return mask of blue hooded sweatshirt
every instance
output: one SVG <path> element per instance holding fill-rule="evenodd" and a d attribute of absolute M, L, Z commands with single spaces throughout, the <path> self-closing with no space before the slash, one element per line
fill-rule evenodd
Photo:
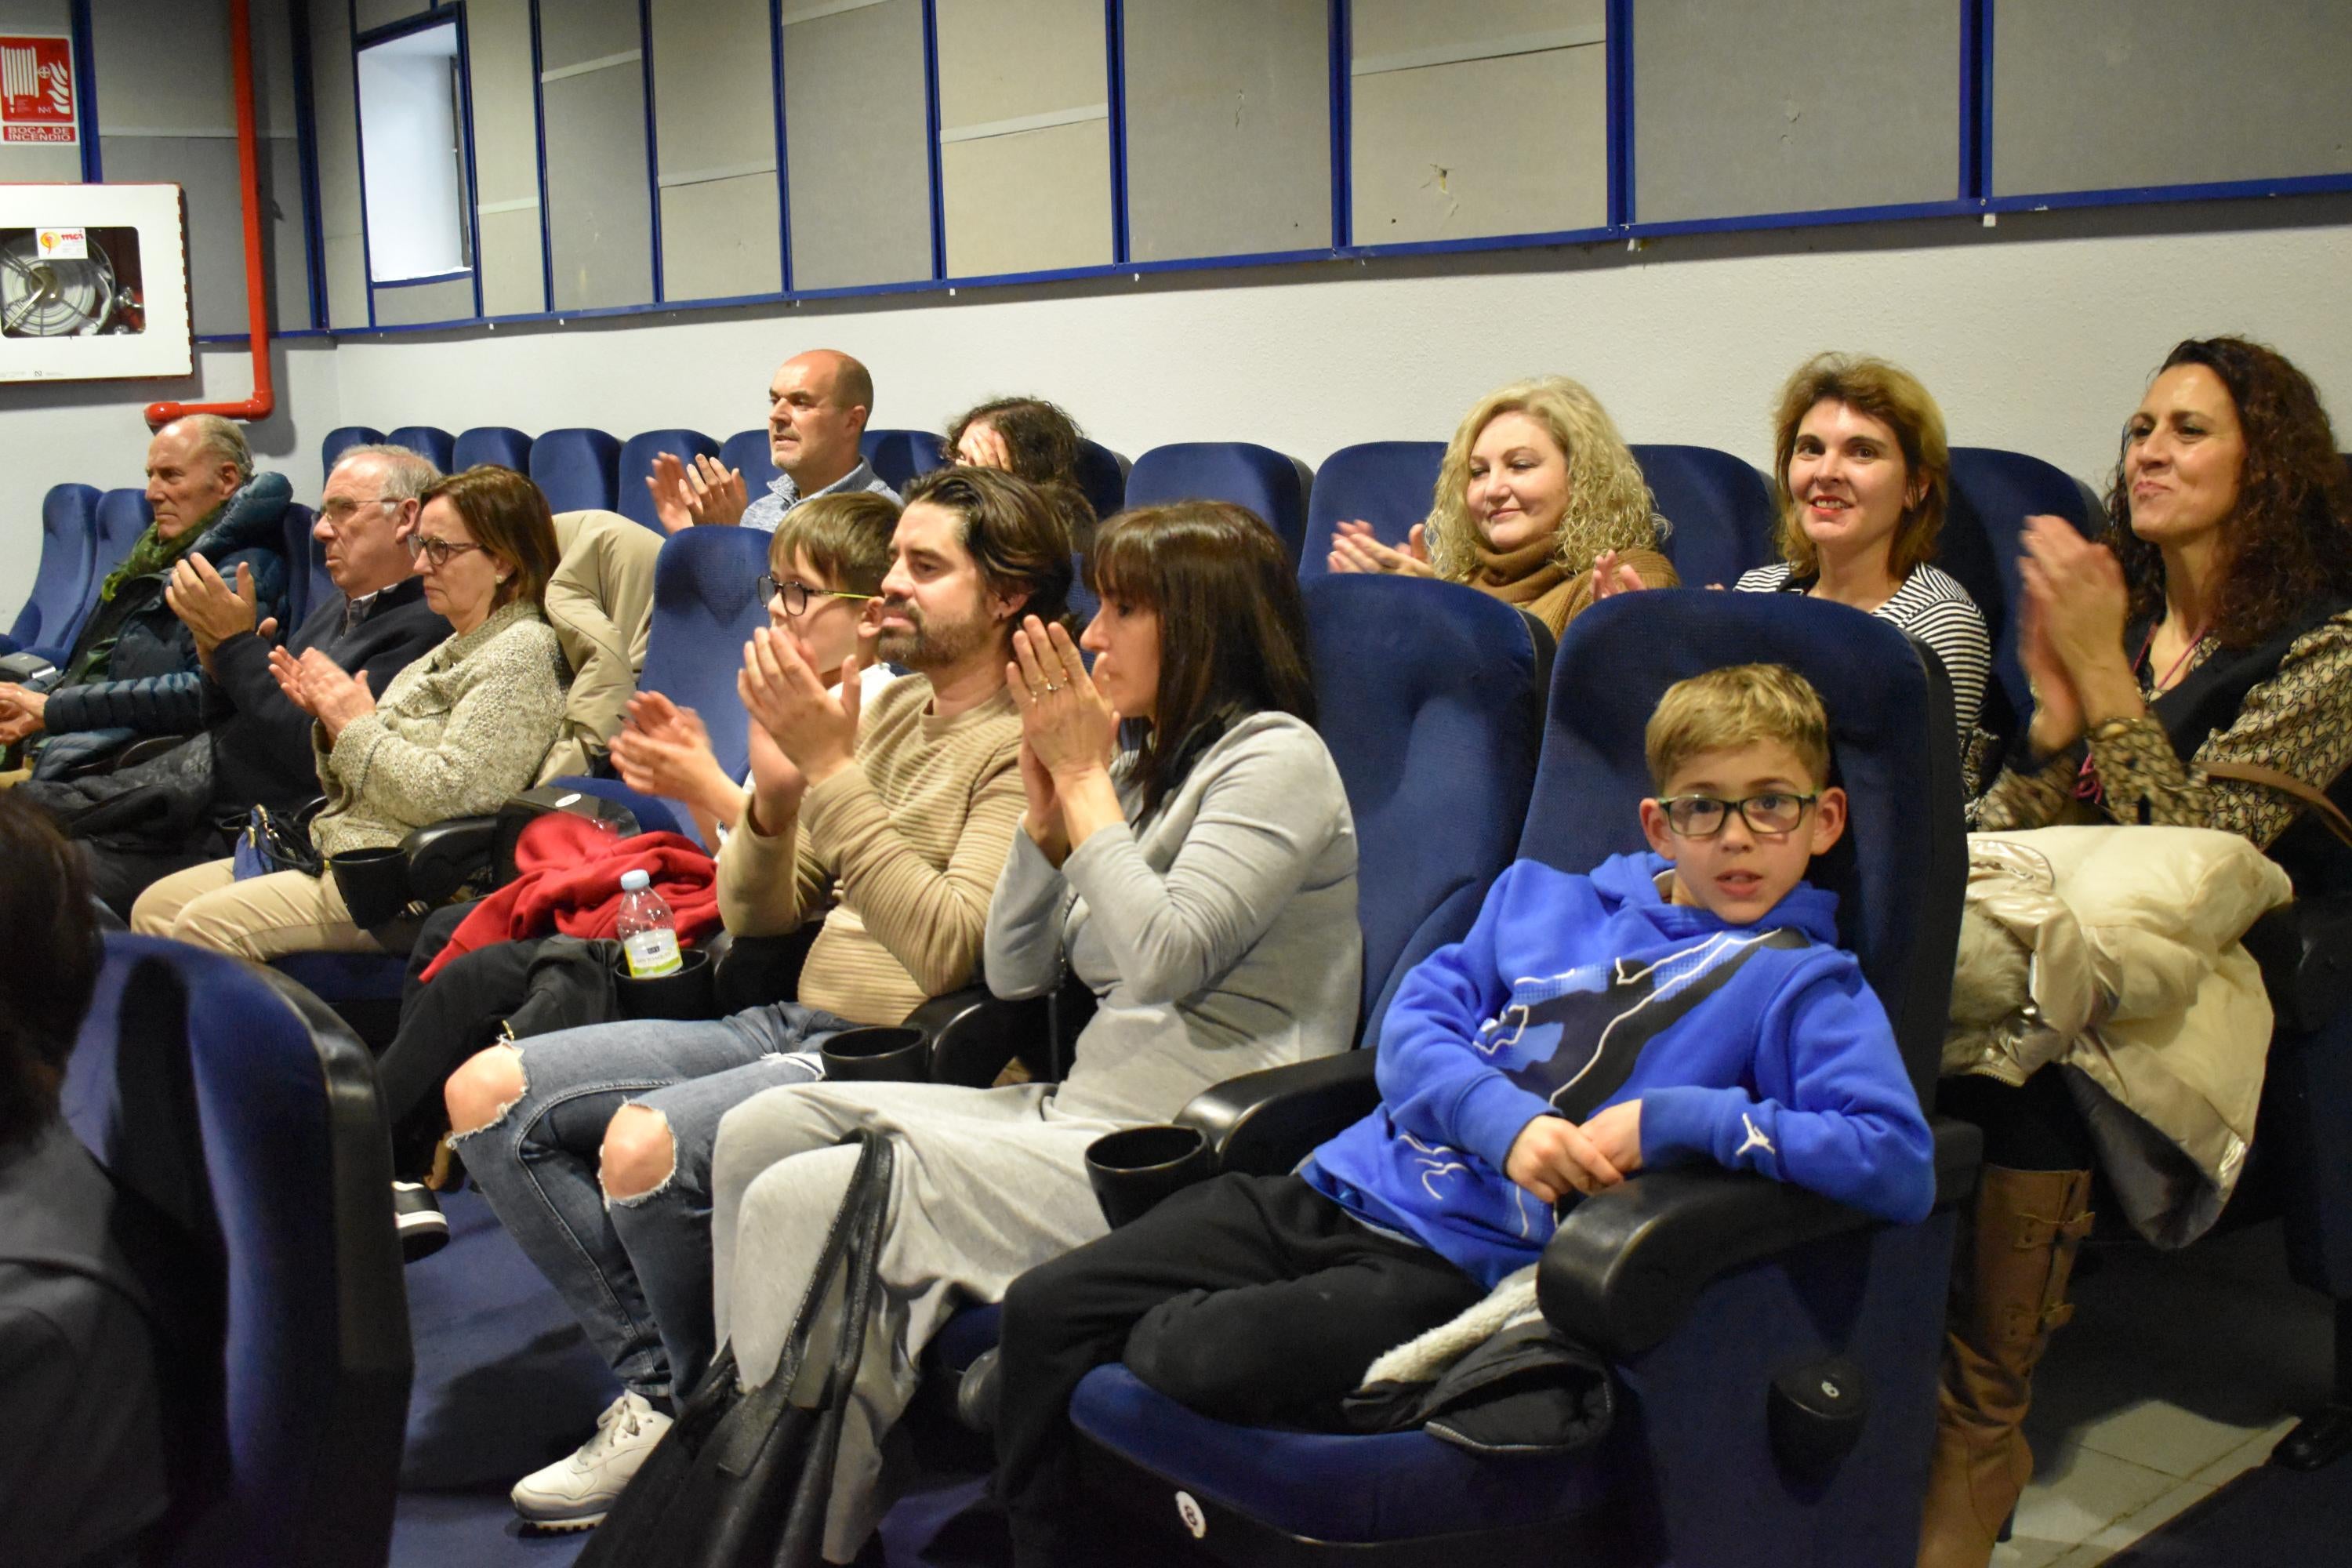
<path fill-rule="evenodd" d="M 1400 984 L 1381 1026 L 1377 1073 L 1381 1106 L 1311 1154 L 1299 1173 L 1318 1190 L 1371 1225 L 1417 1239 L 1488 1286 L 1537 1259 L 1557 1226 L 1551 1208 L 1502 1174 L 1512 1142 L 1533 1117 L 1556 1113 L 1580 1123 L 1608 1104 L 1640 1099 L 1643 1167 L 1704 1160 L 1793 1183 L 1892 1221 L 1915 1222 L 1929 1213 L 1934 1191 L 1932 1141 L 1886 1017 L 1853 956 L 1837 946 L 1835 895 L 1801 882 L 1754 926 L 1731 925 L 1704 909 L 1668 904 L 1657 886 L 1669 863 L 1645 853 L 1613 857 L 1586 877 L 1521 859 L 1496 879 L 1469 934 L 1419 963 Z"/>

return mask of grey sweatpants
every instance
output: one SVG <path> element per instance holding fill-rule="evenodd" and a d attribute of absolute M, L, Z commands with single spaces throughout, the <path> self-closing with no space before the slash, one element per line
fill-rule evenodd
<path fill-rule="evenodd" d="M 1054 1113 L 1046 1085 L 982 1090 L 942 1085 L 832 1083 L 770 1089 L 728 1112 L 720 1123 L 711 1172 L 716 1321 L 721 1342 L 731 1340 L 744 1386 L 757 1386 L 773 1372 L 857 1160 L 856 1146 L 836 1146 L 842 1136 L 866 1127 L 893 1133 L 897 1148 L 874 1312 L 845 1423 L 824 1547 L 829 1560 L 851 1561 L 891 1500 L 883 1494 L 881 1442 L 913 1396 L 921 1349 L 961 1305 L 999 1300 L 1017 1275 L 1108 1232 L 1085 1173 L 1085 1148 L 1120 1122 Z"/>

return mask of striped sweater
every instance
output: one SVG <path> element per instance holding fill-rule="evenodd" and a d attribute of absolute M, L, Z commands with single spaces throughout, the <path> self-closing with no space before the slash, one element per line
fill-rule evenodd
<path fill-rule="evenodd" d="M 1949 680 L 1959 742 L 1965 753 L 1977 723 L 1991 666 L 1990 637 L 1983 616 L 1972 597 L 1959 583 L 1930 563 L 1916 567 L 1895 594 L 1872 612 L 1934 649 Z M 1791 582 L 1788 564 L 1777 563 L 1744 573 L 1735 586 L 1740 592 L 1804 592 L 1811 586 L 1811 579 Z"/>
<path fill-rule="evenodd" d="M 781 934 L 822 911 L 824 921 L 803 971 L 798 1001 L 861 1023 L 895 1026 L 924 1000 L 970 983 L 978 965 L 990 901 L 1024 805 L 1018 767 L 1020 717 L 1005 691 L 945 722 L 930 715 L 930 682 L 913 677 L 894 682 L 862 709 L 855 764 L 806 792 L 796 818 L 768 837 L 745 825 L 728 836 L 718 860 L 721 919 L 738 935 Z"/>

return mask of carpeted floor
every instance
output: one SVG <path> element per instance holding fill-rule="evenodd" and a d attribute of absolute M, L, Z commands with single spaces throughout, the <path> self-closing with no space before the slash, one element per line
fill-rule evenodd
<path fill-rule="evenodd" d="M 2108 1568 L 2189 1568 L 2226 1563 L 2230 1568 L 2302 1568 L 2352 1560 L 2352 1458 L 2316 1472 L 2299 1472 L 2268 1465 L 2251 1469 L 2134 1545 L 2108 1559 Z"/>
<path fill-rule="evenodd" d="M 618 1387 L 571 1315 L 471 1190 L 445 1197 L 451 1245 L 406 1271 L 416 1366 L 391 1560 L 393 1568 L 564 1568 L 580 1553 L 589 1535 L 525 1532 L 506 1497 L 514 1479 L 567 1452 L 583 1439 Z M 914 1476 L 881 1529 L 882 1560 L 893 1568 L 999 1568 L 1010 1559 L 1001 1522 L 982 1502 L 986 1455 L 967 1434 L 941 1429 L 937 1412 L 918 1406 Z"/>

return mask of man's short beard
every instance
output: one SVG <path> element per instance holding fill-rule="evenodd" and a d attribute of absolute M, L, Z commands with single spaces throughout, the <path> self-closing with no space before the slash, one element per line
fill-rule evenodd
<path fill-rule="evenodd" d="M 903 614 L 913 623 L 911 631 L 884 633 L 877 642 L 877 656 L 884 662 L 914 671 L 926 672 L 950 668 L 984 647 L 994 636 L 995 625 L 982 613 L 965 620 L 946 621 L 924 617 L 916 606 L 908 604 L 886 606 L 890 613 Z"/>

